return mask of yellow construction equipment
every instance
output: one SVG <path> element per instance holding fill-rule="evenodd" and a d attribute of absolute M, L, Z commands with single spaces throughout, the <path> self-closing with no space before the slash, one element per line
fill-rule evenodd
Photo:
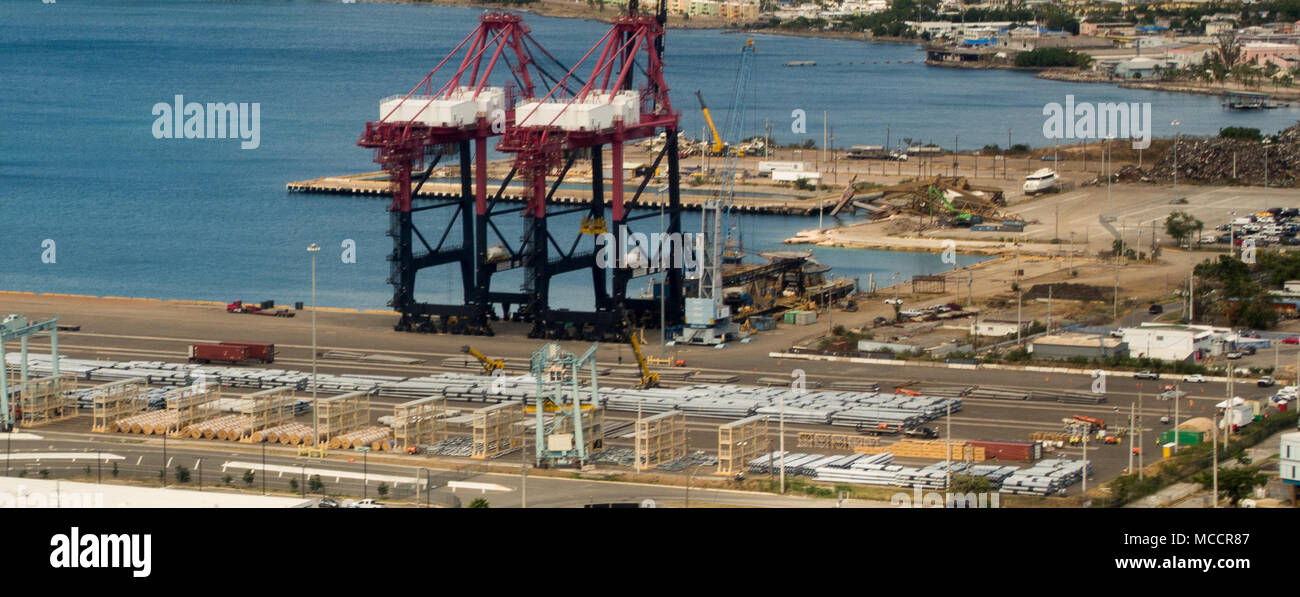
<path fill-rule="evenodd" d="M 597 235 L 607 233 L 608 229 L 604 218 L 597 216 L 584 216 L 581 221 L 580 230 L 581 234 Z"/>
<path fill-rule="evenodd" d="M 639 388 L 644 389 L 659 387 L 659 376 L 650 370 L 647 360 L 640 348 L 641 341 L 635 333 L 634 333 L 629 335 L 631 346 L 637 361 L 638 366 L 641 374 Z"/>
<path fill-rule="evenodd" d="M 491 359 L 470 346 L 466 345 L 461 347 L 462 352 L 470 355 L 476 358 L 483 366 L 483 373 L 490 375 L 493 371 L 500 370 L 504 370 L 504 364 L 503 360 L 497 360 Z"/>
<path fill-rule="evenodd" d="M 724 155 L 725 146 L 715 126 L 709 110 L 704 102 L 701 92 L 697 90 L 696 94 L 704 117 L 713 139 L 713 143 L 709 148 L 709 152 L 713 155 Z"/>

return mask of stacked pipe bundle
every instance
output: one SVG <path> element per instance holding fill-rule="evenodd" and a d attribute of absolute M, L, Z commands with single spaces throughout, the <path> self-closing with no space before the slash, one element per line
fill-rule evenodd
<path fill-rule="evenodd" d="M 290 423 L 272 427 L 265 429 L 251 432 L 248 437 L 251 442 L 256 443 L 266 442 L 269 443 L 280 443 L 297 445 L 298 441 L 289 441 L 289 437 L 296 437 L 305 434 L 309 437 L 311 433 L 311 428 L 306 425 L 298 423 Z"/>
<path fill-rule="evenodd" d="M 896 476 L 907 468 L 893 465 L 893 455 L 887 452 L 871 455 L 859 454 L 833 461 L 815 470 L 815 476 L 817 480 L 832 482 L 878 485 L 897 485 Z"/>
<path fill-rule="evenodd" d="M 1024 401 L 1030 399 L 1030 393 L 1024 391 L 1012 389 L 1005 389 L 993 387 L 981 387 L 971 390 L 966 396 L 975 399 L 1014 400 Z"/>
<path fill-rule="evenodd" d="M 374 450 L 380 450 L 382 441 L 391 437 L 392 428 L 376 426 L 371 426 L 337 436 L 330 439 L 328 444 L 331 449 L 353 449 L 363 447 L 368 447 Z"/>
<path fill-rule="evenodd" d="M 165 434 L 176 426 L 178 419 L 176 413 L 168 411 L 151 411 L 126 417 L 115 422 L 114 424 L 118 432 L 149 435 L 156 434 L 160 435 Z"/>
<path fill-rule="evenodd" d="M 251 420 L 244 415 L 230 414 L 192 424 L 181 430 L 180 435 L 183 437 L 187 436 L 194 439 L 218 439 L 219 433 L 223 436 L 219 439 L 226 439 L 229 435 L 231 429 L 239 428 L 247 424 L 251 424 Z"/>
<path fill-rule="evenodd" d="M 141 400 L 144 404 L 145 408 L 142 410 L 161 410 L 166 408 L 165 398 L 167 390 L 162 388 L 146 388 L 146 394 Z M 92 409 L 94 405 L 94 388 L 82 388 L 75 391 L 74 398 L 77 404 L 78 408 L 87 409 Z"/>
<path fill-rule="evenodd" d="M 1081 481 L 1084 470 L 1084 463 L 1066 459 L 1045 459 L 1028 468 L 1018 470 L 1004 479 L 1000 491 L 1004 493 L 1036 495 L 1044 496 L 1063 492 L 1070 486 Z M 1092 466 L 1088 462 L 1087 471 L 1091 476 Z"/>
<path fill-rule="evenodd" d="M 669 471 L 682 471 L 689 467 L 704 466 L 710 466 L 718 464 L 718 460 L 717 456 L 701 450 L 697 450 L 687 454 L 686 456 L 657 465 L 657 469 Z M 629 462 L 630 466 L 635 462 Z"/>
<path fill-rule="evenodd" d="M 299 445 L 304 443 L 311 445 L 314 431 L 312 427 L 308 425 L 300 423 L 293 423 L 283 426 L 285 428 L 276 432 L 274 440 L 268 435 L 268 441 L 276 441 L 283 445 Z"/>
<path fill-rule="evenodd" d="M 466 457 L 471 455 L 473 450 L 473 438 L 466 436 L 456 436 L 431 444 L 421 446 L 423 452 L 430 455 L 445 456 L 455 456 Z"/>

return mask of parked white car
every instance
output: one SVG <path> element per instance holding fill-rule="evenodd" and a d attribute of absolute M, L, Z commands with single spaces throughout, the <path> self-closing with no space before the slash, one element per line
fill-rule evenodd
<path fill-rule="evenodd" d="M 1190 374 L 1183 377 L 1181 381 L 1188 383 L 1207 383 L 1207 380 L 1205 376 L 1201 374 Z"/>

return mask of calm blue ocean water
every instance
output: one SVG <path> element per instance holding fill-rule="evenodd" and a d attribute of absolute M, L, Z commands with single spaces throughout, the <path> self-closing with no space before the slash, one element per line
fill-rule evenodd
<path fill-rule="evenodd" d="M 319 300 L 322 305 L 379 308 L 388 300 L 384 202 L 351 197 L 288 195 L 285 181 L 372 169 L 371 154 L 355 145 L 366 121 L 376 118 L 378 98 L 407 91 L 471 29 L 479 10 L 372 3 L 252 1 L 164 1 L 2 0 L 0 12 L 0 288 L 93 294 L 227 300 L 232 298 L 306 300 L 309 293 L 308 243 L 320 242 Z M 1009 126 L 1015 141 L 1041 145 L 1042 106 L 1072 93 L 1081 101 L 1151 101 L 1157 135 L 1167 133 L 1169 120 L 1182 120 L 1181 133 L 1213 133 L 1221 126 L 1240 125 L 1276 130 L 1297 120 L 1297 110 L 1238 115 L 1222 111 L 1214 98 L 1042 81 L 1022 73 L 945 71 L 924 68 L 922 52 L 914 46 L 758 36 L 758 93 L 752 99 L 751 124 L 771 118 L 778 141 L 789 142 L 790 112 L 797 107 L 809 114 L 808 135 L 820 143 L 822 110 L 828 111 L 838 144 L 883 143 L 885 133 L 948 145 L 960 134 L 962 147 L 1005 142 Z M 717 107 L 729 105 L 736 54 L 744 38 L 713 31 L 672 31 L 667 42 L 668 78 L 688 132 L 702 125 L 691 94 L 702 88 Z M 259 102 L 261 147 L 242 151 L 237 140 L 158 140 L 151 135 L 153 105 L 178 95 L 197 102 Z M 816 255 L 842 275 L 884 278 L 944 269 L 936 255 L 819 249 Z M 536 38 L 567 64 L 577 60 L 607 29 L 601 23 L 528 17 Z M 776 248 L 780 240 L 816 224 L 804 218 L 745 217 L 740 221 L 749 248 Z M 452 280 L 425 278 L 419 291 L 436 295 L 453 290 Z M 344 238 L 357 241 L 357 264 L 343 264 L 338 257 Z M 42 263 L 42 241 L 54 240 L 56 263 Z M 815 68 L 782 68 L 785 60 L 818 60 Z M 580 293 L 560 286 L 556 298 L 563 303 Z M 699 229 L 691 215 L 686 230 Z"/>

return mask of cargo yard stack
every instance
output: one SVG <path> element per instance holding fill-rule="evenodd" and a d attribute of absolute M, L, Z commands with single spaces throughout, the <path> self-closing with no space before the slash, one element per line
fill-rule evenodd
<path fill-rule="evenodd" d="M 525 234 L 517 251 L 508 246 L 509 258 L 497 264 L 496 272 L 511 267 L 524 267 L 524 301 L 498 300 L 507 311 L 509 301 L 521 304 L 513 319 L 534 323 L 529 337 L 624 340 L 630 332 L 629 326 L 652 328 L 659 325 L 660 300 L 628 297 L 627 288 L 632 277 L 662 274 L 666 279 L 666 294 L 663 298 L 665 326 L 681 323 L 683 267 L 681 243 L 662 243 L 656 255 L 633 254 L 633 223 L 657 215 L 651 211 L 635 216 L 629 215 L 666 159 L 668 204 L 664 211 L 667 238 L 681 237 L 678 130 L 680 113 L 673 111 L 664 77 L 664 39 L 667 8 L 662 0 L 655 15 L 640 13 L 638 2 L 632 0 L 623 16 L 615 18 L 609 31 L 542 98 L 517 105 L 514 124 L 508 123 L 498 149 L 515 155 L 512 176 L 517 172 L 528 187 L 528 202 L 523 210 Z M 550 286 L 553 276 L 585 270 L 590 272 L 595 311 L 556 310 L 550 304 Z M 646 167 L 632 198 L 624 200 L 624 143 L 658 136 L 662 132 L 666 143 L 651 164 Z M 592 175 L 590 205 L 554 211 L 548 210 L 549 200 L 578 160 L 589 160 Z M 556 237 L 560 230 L 550 223 L 555 217 L 582 212 L 582 225 L 572 239 Z M 611 156 L 610 203 L 605 202 L 603 151 L 608 144 Z M 598 55 L 584 84 L 577 73 L 593 55 Z M 577 90 L 569 90 L 569 82 L 582 83 Z M 613 255 L 613 265 L 601 256 Z M 611 239 L 604 248 L 597 241 Z M 584 244 L 584 234 L 594 237 Z M 638 85 L 637 73 L 645 74 Z"/>

